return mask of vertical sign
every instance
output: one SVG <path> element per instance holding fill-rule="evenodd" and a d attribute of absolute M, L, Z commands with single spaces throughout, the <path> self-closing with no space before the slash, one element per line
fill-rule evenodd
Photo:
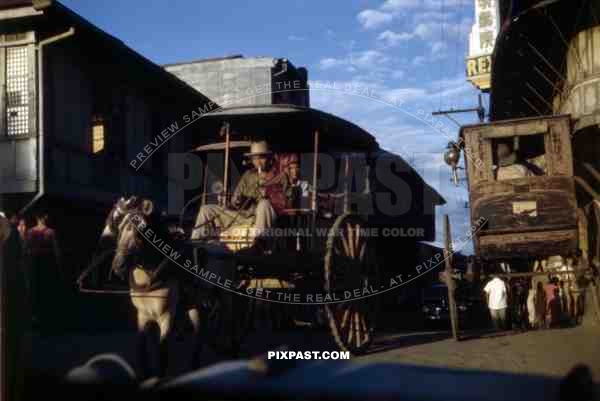
<path fill-rule="evenodd" d="M 466 69 L 467 79 L 477 87 L 483 91 L 489 90 L 491 82 L 491 56 L 499 30 L 500 19 L 499 14 L 498 0 L 474 0 L 475 4 L 475 22 L 472 27 L 469 39 L 469 53 L 466 62 Z"/>

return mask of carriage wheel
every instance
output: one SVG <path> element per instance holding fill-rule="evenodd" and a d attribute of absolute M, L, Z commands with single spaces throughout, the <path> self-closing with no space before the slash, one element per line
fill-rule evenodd
<path fill-rule="evenodd" d="M 370 293 L 372 289 L 379 290 L 379 276 L 371 241 L 362 231 L 367 227 L 359 217 L 345 214 L 338 218 L 329 233 L 326 245 L 325 266 L 325 291 L 334 299 L 344 299 L 346 290 L 354 295 L 357 288 L 362 296 L 365 289 Z M 373 340 L 377 302 L 377 295 L 348 301 L 326 304 L 325 308 L 331 332 L 338 346 L 343 350 L 358 354 L 365 352 Z"/>

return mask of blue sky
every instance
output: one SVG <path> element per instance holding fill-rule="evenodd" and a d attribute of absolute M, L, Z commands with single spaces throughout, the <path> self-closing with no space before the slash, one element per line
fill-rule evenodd
<path fill-rule="evenodd" d="M 62 0 L 66 5 L 156 63 L 162 64 L 229 55 L 286 57 L 297 66 L 308 67 L 309 79 L 355 85 L 398 97 L 413 112 L 419 109 L 429 112 L 442 108 L 475 106 L 477 102 L 477 92 L 465 78 L 464 67 L 469 31 L 473 22 L 474 0 L 288 0 L 284 1 L 260 0 L 251 2 L 224 0 L 216 2 L 189 0 L 102 1 Z M 448 199 L 448 205 L 439 211 L 450 214 L 456 237 L 464 232 L 468 223 L 468 210 L 464 206 L 467 199 L 465 184 L 457 188 L 451 184 L 449 170 L 443 162 L 442 154 L 448 139 L 422 121 L 406 113 L 372 100 L 332 91 L 312 91 L 311 105 L 351 120 L 374 134 L 382 147 L 401 154 L 437 189 Z M 451 130 L 451 137 L 455 139 L 457 127 L 447 119 L 435 118 Z M 476 122 L 475 113 L 455 116 L 461 123 Z"/>

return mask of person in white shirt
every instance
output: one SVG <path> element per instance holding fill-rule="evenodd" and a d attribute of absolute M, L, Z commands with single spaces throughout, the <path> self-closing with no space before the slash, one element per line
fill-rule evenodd
<path fill-rule="evenodd" d="M 493 276 L 492 280 L 484 287 L 484 291 L 487 297 L 488 308 L 489 308 L 492 321 L 495 329 L 500 330 L 505 328 L 507 303 L 507 288 L 505 282 L 497 276 Z"/>
<path fill-rule="evenodd" d="M 509 144 L 505 143 L 501 143 L 497 145 L 496 155 L 497 153 L 498 164 L 496 174 L 496 178 L 498 181 L 515 179 L 533 176 L 535 175 L 528 166 L 518 161 L 517 155 Z"/>

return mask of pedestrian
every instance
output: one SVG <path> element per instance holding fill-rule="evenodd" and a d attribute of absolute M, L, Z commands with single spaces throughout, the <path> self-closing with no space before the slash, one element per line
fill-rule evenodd
<path fill-rule="evenodd" d="M 17 217 L 17 228 L 20 238 L 23 244 L 25 242 L 27 231 L 27 226 L 25 218 L 22 217 L 22 216 L 18 216 L 20 217 Z"/>
<path fill-rule="evenodd" d="M 484 287 L 484 291 L 487 297 L 487 302 L 493 325 L 496 330 L 503 330 L 506 326 L 507 295 L 507 288 L 505 282 L 496 275 L 493 275 L 492 280 Z"/>
<path fill-rule="evenodd" d="M 561 311 L 561 306 L 559 293 L 558 278 L 551 276 L 553 277 L 549 277 L 549 281 L 544 287 L 546 298 L 546 328 L 556 327 L 560 321 Z"/>
<path fill-rule="evenodd" d="M 534 301 L 535 305 L 535 328 L 540 329 L 546 327 L 546 296 L 543 285 L 541 281 L 537 281 L 535 292 L 535 297 Z"/>
<path fill-rule="evenodd" d="M 574 263 L 574 259 L 571 257 L 566 257 L 566 263 L 562 269 L 563 273 L 561 287 L 563 291 L 561 298 L 561 304 L 563 308 L 563 312 L 565 319 L 569 325 L 573 323 L 576 314 L 573 290 L 576 290 L 576 276 L 572 272 L 576 270 Z"/>
<path fill-rule="evenodd" d="M 527 300 L 528 323 L 530 328 L 536 328 L 536 314 L 535 299 L 536 289 L 533 284 L 535 280 L 530 280 L 529 284 Z"/>
<path fill-rule="evenodd" d="M 514 282 L 509 299 L 511 306 L 511 318 L 514 329 L 526 330 L 528 320 L 527 313 L 527 289 L 522 279 L 516 279 Z"/>
<path fill-rule="evenodd" d="M 26 235 L 25 248 L 27 263 L 29 270 L 31 293 L 31 301 L 33 320 L 36 324 L 50 317 L 49 315 L 57 299 L 61 296 L 62 290 L 63 279 L 60 268 L 61 264 L 61 255 L 56 236 L 55 231 L 47 225 L 48 219 L 48 214 L 41 214 L 36 217 L 36 225 L 28 230 Z"/>

